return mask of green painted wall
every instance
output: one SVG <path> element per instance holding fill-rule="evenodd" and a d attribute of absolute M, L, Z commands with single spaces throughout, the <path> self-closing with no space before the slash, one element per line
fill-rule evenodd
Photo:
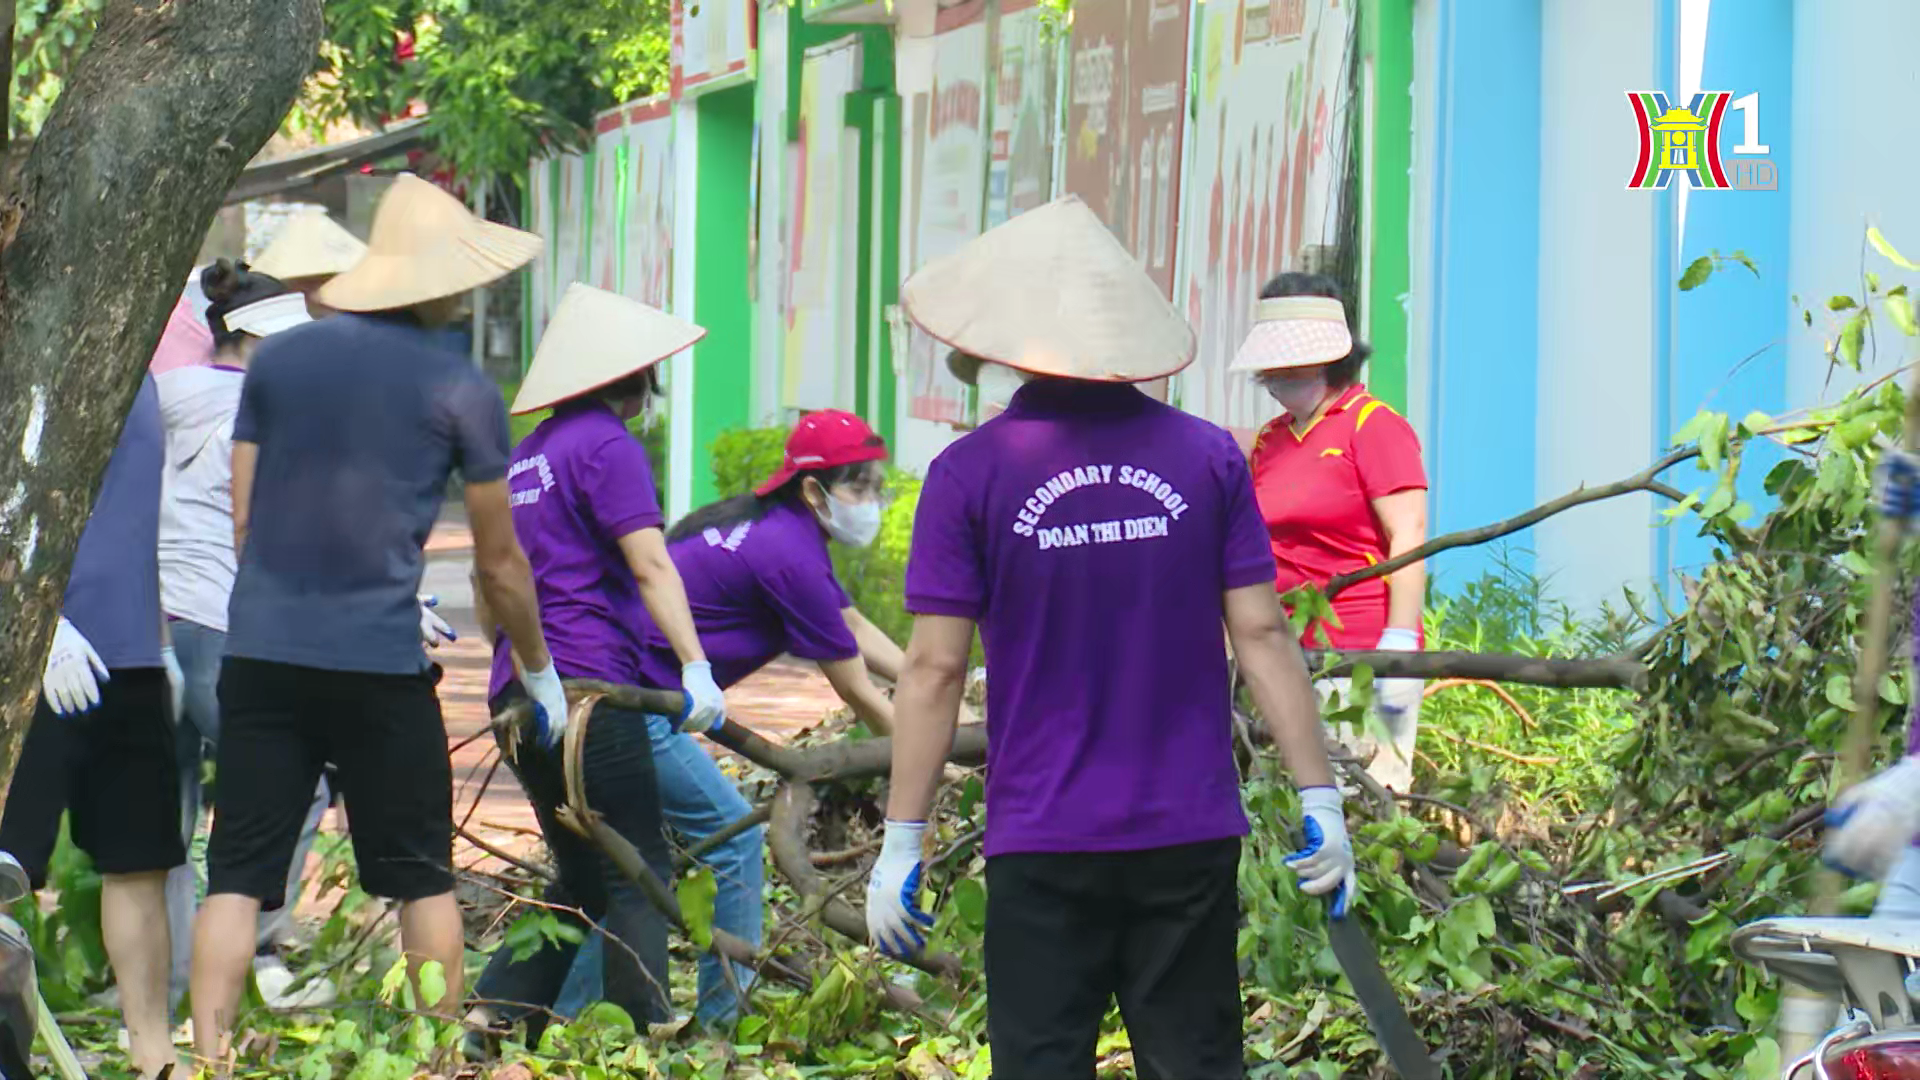
<path fill-rule="evenodd" d="M 717 497 L 709 462 L 712 444 L 719 433 L 751 424 L 752 370 L 752 307 L 749 294 L 750 190 L 754 126 L 754 87 L 749 84 L 707 94 L 697 100 L 697 154 L 696 233 L 692 250 L 680 254 L 694 259 L 695 319 L 709 334 L 694 350 L 693 456 L 691 506 L 701 506 Z"/>
<path fill-rule="evenodd" d="M 1364 0 L 1361 8 L 1363 48 L 1373 64 L 1373 126 L 1372 160 L 1362 162 L 1371 204 L 1370 279 L 1367 301 L 1370 343 L 1375 351 L 1368 375 L 1369 390 L 1403 412 L 1407 409 L 1409 321 L 1402 299 L 1410 290 L 1411 168 L 1413 146 L 1411 85 L 1413 78 L 1413 0 Z"/>

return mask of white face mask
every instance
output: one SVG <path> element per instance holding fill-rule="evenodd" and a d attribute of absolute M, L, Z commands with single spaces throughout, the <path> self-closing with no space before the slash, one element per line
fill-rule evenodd
<path fill-rule="evenodd" d="M 1031 374 L 997 363 L 987 362 L 981 364 L 975 378 L 980 404 L 980 417 L 983 422 L 1005 410 L 1015 392 L 1032 378 Z"/>
<path fill-rule="evenodd" d="M 870 546 L 876 538 L 882 524 L 882 512 L 879 502 L 846 503 L 829 494 L 826 499 L 828 511 L 823 524 L 829 535 L 838 542 L 855 547 Z"/>

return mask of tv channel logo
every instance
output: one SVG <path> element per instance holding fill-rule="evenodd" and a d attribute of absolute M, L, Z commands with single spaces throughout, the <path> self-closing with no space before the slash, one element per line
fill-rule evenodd
<path fill-rule="evenodd" d="M 1639 129 L 1639 150 L 1636 166 L 1627 186 L 1631 189 L 1661 189 L 1669 187 L 1676 177 L 1695 189 L 1777 190 L 1777 169 L 1767 155 L 1771 148 L 1760 141 L 1760 95 L 1756 92 L 1737 97 L 1729 92 L 1698 92 L 1683 106 L 1675 106 L 1663 92 L 1630 92 L 1626 92 Z M 1741 140 L 1730 148 L 1723 146 L 1722 128 L 1733 119 L 1728 114 L 1739 113 Z"/>

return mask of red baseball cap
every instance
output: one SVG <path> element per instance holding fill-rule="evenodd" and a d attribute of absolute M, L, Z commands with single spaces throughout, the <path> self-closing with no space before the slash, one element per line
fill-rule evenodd
<path fill-rule="evenodd" d="M 887 455 L 886 443 L 859 416 L 840 410 L 828 409 L 807 414 L 797 423 L 786 444 L 784 461 L 779 469 L 755 490 L 757 495 L 768 495 L 789 481 L 796 473 L 884 459 Z"/>

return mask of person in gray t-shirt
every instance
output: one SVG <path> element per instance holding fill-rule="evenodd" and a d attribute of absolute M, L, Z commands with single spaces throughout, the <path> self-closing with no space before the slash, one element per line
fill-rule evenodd
<path fill-rule="evenodd" d="M 371 894 L 401 901 L 402 948 L 411 956 L 441 964 L 447 1007 L 462 1000 L 463 935 L 451 869 L 451 773 L 434 679 L 422 649 L 418 599 L 425 544 L 452 476 L 461 476 L 483 598 L 513 644 L 521 682 L 539 709 L 564 724 L 565 702 L 540 626 L 530 570 L 514 535 L 505 478 L 509 442 L 504 405 L 497 388 L 436 338 L 466 292 L 523 266 L 539 251 L 539 238 L 474 218 L 457 199 L 415 176 L 401 176 L 381 200 L 365 260 L 322 287 L 317 299 L 342 314 L 264 340 L 248 368 L 234 429 L 233 494 L 237 570 L 220 688 L 219 805 L 209 846 L 209 894 L 197 923 L 191 980 L 196 1048 L 209 1061 L 224 1055 L 252 954 L 254 919 L 282 904 L 286 871 L 313 786 L 329 762 L 347 807 L 361 885 Z"/>

